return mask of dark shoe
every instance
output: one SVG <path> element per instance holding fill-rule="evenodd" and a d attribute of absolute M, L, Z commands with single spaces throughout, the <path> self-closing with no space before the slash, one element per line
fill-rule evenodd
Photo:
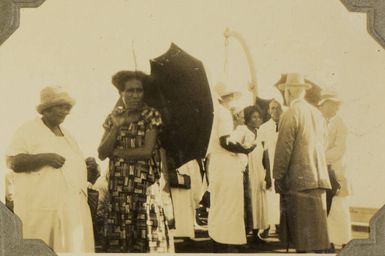
<path fill-rule="evenodd" d="M 276 229 L 275 228 L 275 233 L 278 234 L 280 233 L 280 225 L 275 225 Z"/>
<path fill-rule="evenodd" d="M 254 235 L 251 242 L 255 244 L 260 244 L 258 245 L 265 244 L 268 243 L 258 235 Z"/>
<path fill-rule="evenodd" d="M 195 220 L 196 218 L 196 223 L 201 226 L 204 226 L 208 224 L 207 219 L 208 221 L 208 213 L 207 208 L 203 207 L 199 207 L 201 208 L 196 209 L 196 213 Z"/>
<path fill-rule="evenodd" d="M 267 238 L 269 236 L 270 226 L 269 228 L 265 230 L 260 234 L 261 238 Z"/>

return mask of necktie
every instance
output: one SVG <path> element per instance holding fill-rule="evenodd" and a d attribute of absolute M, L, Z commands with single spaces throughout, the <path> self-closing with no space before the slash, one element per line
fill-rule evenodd
<path fill-rule="evenodd" d="M 278 122 L 274 123 L 276 124 L 276 132 L 278 132 L 279 131 L 278 126 Z"/>

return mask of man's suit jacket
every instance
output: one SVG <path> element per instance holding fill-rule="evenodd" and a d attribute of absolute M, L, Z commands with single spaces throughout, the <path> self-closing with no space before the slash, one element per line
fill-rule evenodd
<path fill-rule="evenodd" d="M 322 188 L 327 189 L 331 188 L 329 178 L 325 156 L 325 152 L 327 140 L 327 131 L 325 121 L 320 111 L 302 99 L 294 100 L 289 109 L 282 115 L 279 126 L 279 133 L 277 141 L 274 163 L 273 175 L 275 180 L 285 192 L 291 192 Z"/>

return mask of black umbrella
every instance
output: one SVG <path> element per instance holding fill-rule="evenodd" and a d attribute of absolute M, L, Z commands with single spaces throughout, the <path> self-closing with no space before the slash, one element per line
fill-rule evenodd
<path fill-rule="evenodd" d="M 160 110 L 163 115 L 165 125 L 162 133 L 160 137 L 163 147 L 167 150 L 168 154 L 175 162 L 176 168 L 191 160 L 205 157 L 209 141 L 213 119 L 213 104 L 209 85 L 204 67 L 202 62 L 186 53 L 176 45 L 172 43 L 168 51 L 160 57 L 151 60 L 151 75 L 153 78 L 153 86 L 157 87 L 159 93 L 162 99 L 162 105 Z"/>
<path fill-rule="evenodd" d="M 307 79 L 305 79 L 305 82 L 311 85 L 312 87 L 306 91 L 305 99 L 311 104 L 317 107 L 318 105 L 318 103 L 321 97 L 321 87 L 313 82 Z M 282 74 L 280 80 L 275 83 L 274 85 L 281 93 L 284 99 L 284 94 L 282 90 L 279 90 L 278 85 L 286 82 L 287 74 Z"/>
<path fill-rule="evenodd" d="M 150 60 L 151 68 L 151 81 L 145 87 L 145 100 L 147 104 L 156 108 L 161 112 L 164 125 L 160 134 L 160 138 L 162 146 L 167 152 L 167 156 L 170 157 L 168 165 L 173 166 L 169 168 L 177 168 L 191 160 L 205 158 L 209 141 L 213 119 L 213 104 L 209 85 L 203 63 L 185 52 L 176 45 L 172 43 L 168 51 L 164 54 L 154 59 Z M 117 105 L 122 104 L 119 100 Z"/>

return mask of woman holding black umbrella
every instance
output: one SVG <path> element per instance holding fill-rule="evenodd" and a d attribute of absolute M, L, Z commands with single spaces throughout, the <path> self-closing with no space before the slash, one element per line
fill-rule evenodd
<path fill-rule="evenodd" d="M 107 198 L 109 207 L 105 214 L 104 234 L 105 238 L 105 251 L 110 252 L 169 252 L 172 248 L 161 195 L 161 188 L 159 183 L 160 173 L 160 149 L 158 141 L 158 135 L 162 122 L 160 114 L 157 110 L 144 104 L 144 85 L 148 78 L 144 73 L 136 71 L 121 71 L 112 77 L 113 84 L 119 91 L 124 107 L 117 107 L 107 118 L 104 124 L 105 132 L 98 150 L 100 159 L 110 158 L 108 181 L 108 189 Z"/>

